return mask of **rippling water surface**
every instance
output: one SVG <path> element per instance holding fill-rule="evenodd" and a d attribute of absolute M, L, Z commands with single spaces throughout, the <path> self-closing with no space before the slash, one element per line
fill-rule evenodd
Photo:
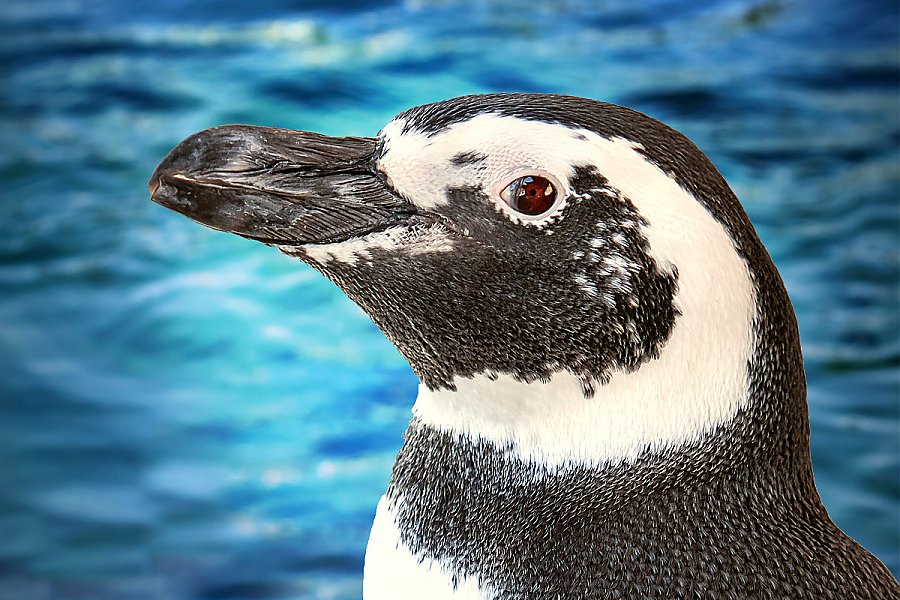
<path fill-rule="evenodd" d="M 683 130 L 708 153 L 737 191 L 786 281 L 799 316 L 810 387 L 813 457 L 821 493 L 835 521 L 900 574 L 898 318 L 898 85 L 900 18 L 896 2 L 782 1 L 624 2 L 523 4 L 417 0 L 404 3 L 261 0 L 245 3 L 6 0 L 0 10 L 0 597 L 12 599 L 75 598 L 358 598 L 364 547 L 377 499 L 385 488 L 417 384 L 403 360 L 365 316 L 334 287 L 306 267 L 258 244 L 205 229 L 147 202 L 146 182 L 155 164 L 185 135 L 216 124 L 239 122 L 369 136 L 404 107 L 466 93 L 510 90 L 562 92 L 632 105 Z"/>

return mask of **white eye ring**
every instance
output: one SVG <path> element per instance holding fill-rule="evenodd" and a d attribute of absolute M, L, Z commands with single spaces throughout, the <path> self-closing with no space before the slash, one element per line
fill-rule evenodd
<path fill-rule="evenodd" d="M 499 179 L 490 187 L 492 198 L 507 215 L 515 222 L 534 225 L 540 225 L 547 221 L 558 212 L 565 204 L 565 200 L 569 194 L 567 189 L 562 185 L 557 177 L 542 169 L 534 168 L 520 168 Z M 547 180 L 552 188 L 556 195 L 552 205 L 542 212 L 537 214 L 530 214 L 516 210 L 510 203 L 512 199 L 510 195 L 516 191 L 511 189 L 517 182 L 528 177 L 539 177 Z"/>

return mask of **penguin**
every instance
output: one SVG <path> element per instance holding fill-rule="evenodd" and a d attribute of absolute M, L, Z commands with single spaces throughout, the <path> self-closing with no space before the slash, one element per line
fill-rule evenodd
<path fill-rule="evenodd" d="M 466 96 L 408 109 L 389 122 L 376 137 L 330 137 L 315 133 L 239 125 L 212 128 L 185 139 L 160 163 L 149 182 L 152 200 L 209 227 L 260 241 L 312 266 L 365 311 L 403 355 L 421 382 L 404 442 L 377 510 L 366 554 L 363 583 L 365 599 L 504 599 L 759 598 L 900 599 L 900 585 L 884 565 L 831 522 L 817 492 L 810 457 L 806 386 L 796 318 L 782 280 L 736 196 L 706 156 L 683 135 L 644 114 L 611 104 L 571 96 L 515 93 Z"/>

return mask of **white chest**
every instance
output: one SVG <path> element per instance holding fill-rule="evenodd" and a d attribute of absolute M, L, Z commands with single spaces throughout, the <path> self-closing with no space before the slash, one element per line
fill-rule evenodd
<path fill-rule="evenodd" d="M 454 588 L 451 577 L 439 564 L 429 560 L 421 561 L 411 553 L 401 540 L 392 512 L 384 496 L 379 502 L 366 553 L 364 571 L 363 594 L 364 600 L 481 600 L 491 597 L 478 587 L 477 580 L 463 580 Z"/>

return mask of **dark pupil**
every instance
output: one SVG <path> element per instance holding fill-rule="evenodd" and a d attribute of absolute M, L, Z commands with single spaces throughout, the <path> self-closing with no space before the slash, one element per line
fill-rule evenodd
<path fill-rule="evenodd" d="M 521 178 L 518 182 L 518 193 L 516 194 L 514 208 L 518 211 L 530 215 L 537 215 L 546 212 L 553 204 L 555 200 L 556 192 L 552 187 L 550 181 L 545 178 L 537 176 L 529 176 Z"/>

